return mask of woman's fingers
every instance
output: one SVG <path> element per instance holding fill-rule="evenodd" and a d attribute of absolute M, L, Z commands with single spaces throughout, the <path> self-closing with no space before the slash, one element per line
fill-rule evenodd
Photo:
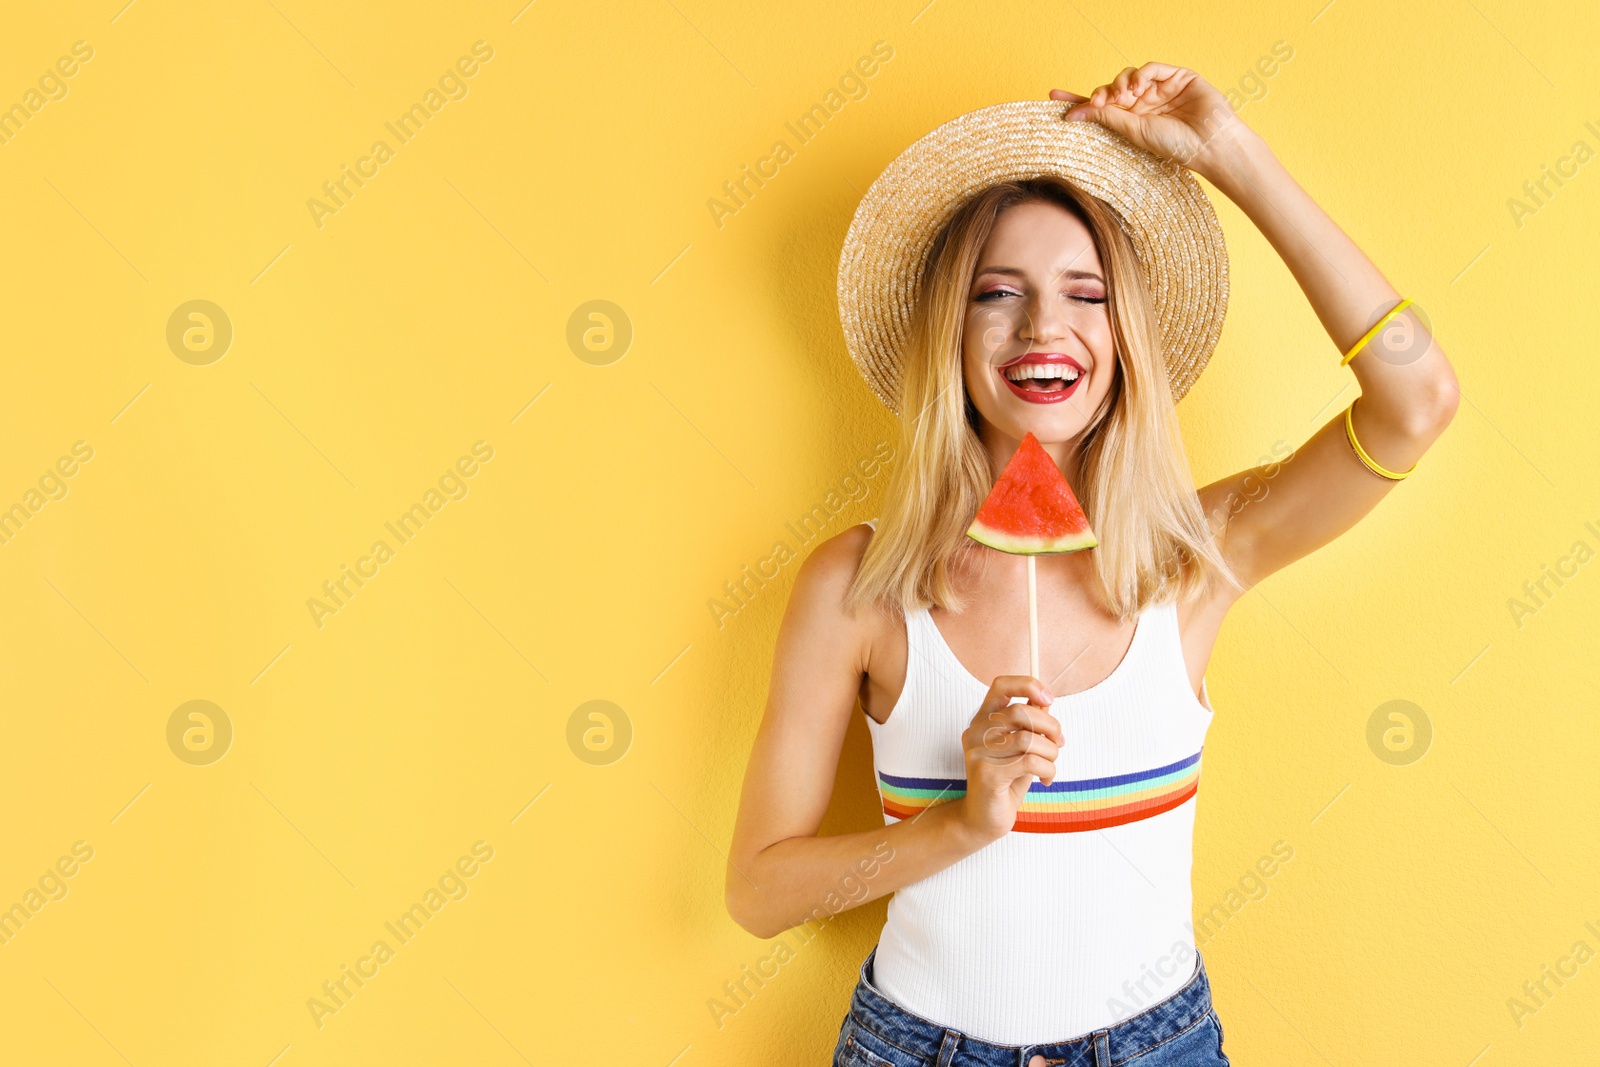
<path fill-rule="evenodd" d="M 1018 788 L 1018 783 L 1036 777 L 1045 785 L 1051 784 L 1056 770 L 1054 762 L 1036 754 L 1022 757 L 1013 764 L 1006 764 L 1005 769 L 1010 775 L 1010 786 L 1017 791 L 1017 797 L 1019 801 L 1031 786 L 1031 782 Z"/>
<path fill-rule="evenodd" d="M 1022 697 L 1032 704 L 1044 708 L 1052 704 L 1054 698 L 1042 681 L 1028 676 L 998 676 L 994 680 L 979 709 L 979 714 L 1004 708 L 1013 698 Z"/>
<path fill-rule="evenodd" d="M 1157 62 L 1147 62 L 1138 69 L 1138 81 L 1143 84 L 1164 80 L 1184 69 L 1174 65 Z"/>
<path fill-rule="evenodd" d="M 1155 62 L 1148 62 L 1137 68 L 1127 66 L 1109 82 L 1095 87 L 1087 97 L 1061 89 L 1051 90 L 1050 98 L 1075 103 L 1087 103 L 1095 107 L 1103 107 L 1110 103 L 1128 110 L 1149 93 L 1160 94 L 1160 83 L 1185 69 L 1170 64 Z"/>
<path fill-rule="evenodd" d="M 1106 88 L 1108 100 L 1121 106 L 1131 102 L 1131 98 L 1135 95 L 1130 88 L 1131 81 L 1138 75 L 1138 69 L 1130 66 L 1121 70 Z"/>
<path fill-rule="evenodd" d="M 1058 745 L 1065 742 L 1059 721 L 1045 709 L 1028 704 L 1014 704 L 980 713 L 973 719 L 972 726 L 981 730 L 984 737 L 991 732 L 1029 731 L 1043 735 Z"/>
<path fill-rule="evenodd" d="M 1023 759 L 1023 768 L 1029 776 L 1040 778 L 1043 785 L 1051 785 L 1056 771 L 1054 760 L 1048 760 L 1038 755 L 1031 755 Z"/>
<path fill-rule="evenodd" d="M 1038 755 L 1052 762 L 1059 756 L 1060 746 L 1044 734 L 1026 730 L 1003 731 L 997 728 L 986 732 L 977 754 L 992 761 L 1007 762 L 1031 755 Z"/>
<path fill-rule="evenodd" d="M 1029 676 L 998 676 L 962 737 L 969 777 L 969 794 L 982 793 L 977 778 L 988 783 L 1013 785 L 1018 778 L 1039 777 L 1047 783 L 1052 782 L 1064 737 L 1060 722 L 1045 707 L 1054 699 L 1040 680 Z M 1007 703 L 1018 696 L 1030 703 Z"/>
<path fill-rule="evenodd" d="M 1138 73 L 1135 67 L 1126 67 L 1115 76 L 1112 81 L 1093 90 L 1089 99 L 1096 106 L 1103 106 L 1109 103 L 1121 106 L 1131 102 L 1130 81 Z"/>

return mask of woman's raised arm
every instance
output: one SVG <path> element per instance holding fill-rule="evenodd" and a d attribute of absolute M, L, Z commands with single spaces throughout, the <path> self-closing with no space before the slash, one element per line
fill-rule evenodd
<path fill-rule="evenodd" d="M 1290 175 L 1261 138 L 1238 118 L 1222 93 L 1187 68 L 1151 63 L 1129 69 L 1085 97 L 1057 89 L 1052 97 L 1074 101 L 1073 116 L 1099 122 L 1158 155 L 1184 163 L 1229 197 L 1254 223 L 1285 261 L 1340 354 L 1346 352 L 1402 299 L 1375 265 Z M 1242 471 L 1199 491 L 1207 513 L 1225 520 L 1220 542 L 1224 556 L 1247 586 L 1334 539 L 1366 515 L 1397 483 L 1367 467 L 1347 441 L 1344 407 L 1269 476 L 1259 468 Z M 1354 435 L 1370 459 L 1393 474 L 1410 470 L 1453 419 L 1461 395 L 1453 370 L 1417 311 L 1407 307 L 1361 349 L 1349 365 L 1361 388 L 1352 416 Z"/>
<path fill-rule="evenodd" d="M 1262 471 L 1244 471 L 1200 490 L 1207 510 L 1226 506 L 1229 516 L 1221 542 L 1223 554 L 1248 585 L 1304 556 L 1351 528 L 1399 483 L 1376 473 L 1358 457 L 1347 436 L 1345 404 L 1337 412 L 1282 464 L 1273 478 L 1261 480 Z M 1345 353 L 1403 298 L 1354 242 L 1295 181 L 1259 136 L 1240 125 L 1231 147 L 1215 154 L 1201 172 L 1257 224 L 1296 278 L 1339 353 Z M 1361 389 L 1350 417 L 1354 436 L 1369 458 L 1392 473 L 1409 472 L 1451 422 L 1459 402 L 1459 387 L 1451 365 L 1418 312 L 1409 306 L 1388 322 L 1381 333 L 1366 341 L 1348 365 Z M 1334 352 L 1320 351 L 1317 358 L 1335 360 Z M 1252 491 L 1252 475 L 1266 492 Z"/>

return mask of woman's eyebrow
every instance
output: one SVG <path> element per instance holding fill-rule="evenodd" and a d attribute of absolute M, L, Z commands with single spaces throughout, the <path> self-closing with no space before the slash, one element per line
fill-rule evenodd
<path fill-rule="evenodd" d="M 995 274 L 1022 277 L 1027 273 L 1019 268 L 1004 266 L 987 266 L 977 270 L 976 275 Z M 1059 272 L 1058 277 L 1065 279 L 1083 279 L 1104 282 L 1102 276 L 1094 272 L 1068 268 Z"/>

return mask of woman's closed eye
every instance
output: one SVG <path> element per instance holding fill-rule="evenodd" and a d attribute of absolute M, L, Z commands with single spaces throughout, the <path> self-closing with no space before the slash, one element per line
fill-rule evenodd
<path fill-rule="evenodd" d="M 976 302 L 989 303 L 1007 297 L 1019 297 L 1024 295 L 1014 290 L 1006 289 L 995 289 L 982 292 L 973 297 Z M 1102 296 L 1093 296 L 1085 294 L 1066 293 L 1062 294 L 1070 299 L 1084 303 L 1098 305 L 1106 303 L 1106 298 Z"/>

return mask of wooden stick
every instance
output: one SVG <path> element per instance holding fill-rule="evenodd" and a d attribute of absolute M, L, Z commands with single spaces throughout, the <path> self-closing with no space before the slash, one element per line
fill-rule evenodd
<path fill-rule="evenodd" d="M 1036 573 L 1035 555 L 1029 554 L 1027 558 L 1029 633 L 1030 659 L 1030 675 L 1036 679 L 1040 676 L 1037 612 Z"/>

